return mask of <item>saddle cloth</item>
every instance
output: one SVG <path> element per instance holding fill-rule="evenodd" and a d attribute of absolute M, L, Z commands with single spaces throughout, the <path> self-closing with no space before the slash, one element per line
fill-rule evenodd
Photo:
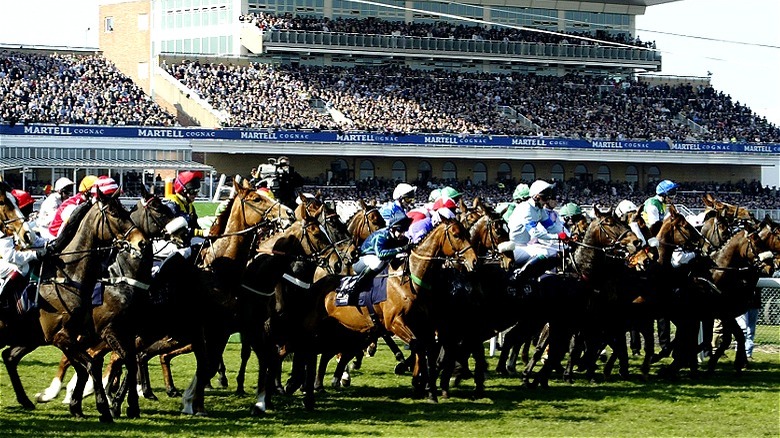
<path fill-rule="evenodd" d="M 358 306 L 363 307 L 368 307 L 387 300 L 387 276 L 388 270 L 386 267 L 382 272 L 372 279 L 372 283 L 370 289 L 357 291 L 356 289 L 353 293 L 359 293 Z M 357 280 L 357 276 L 348 276 L 341 279 L 337 291 L 335 302 L 337 307 L 349 306 L 349 291 Z"/>

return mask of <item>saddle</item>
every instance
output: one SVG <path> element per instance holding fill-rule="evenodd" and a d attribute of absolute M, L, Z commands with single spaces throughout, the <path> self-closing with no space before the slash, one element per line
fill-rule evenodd
<path fill-rule="evenodd" d="M 355 285 L 359 279 L 359 275 L 343 277 L 336 291 L 336 296 L 335 303 L 337 307 L 351 306 L 366 307 L 372 308 L 373 305 L 386 301 L 387 297 L 387 289 L 388 267 L 385 267 L 384 270 L 374 277 L 369 288 L 363 287 L 362 290 L 355 290 Z"/>
<path fill-rule="evenodd" d="M 37 288 L 37 283 L 30 278 L 22 275 L 17 272 L 13 272 L 0 287 L 0 309 L 8 309 L 15 308 L 16 312 L 21 316 L 32 310 L 37 308 L 37 304 L 35 300 Z"/>

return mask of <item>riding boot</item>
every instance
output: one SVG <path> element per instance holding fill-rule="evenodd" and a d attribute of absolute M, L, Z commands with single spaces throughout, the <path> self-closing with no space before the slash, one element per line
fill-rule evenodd
<path fill-rule="evenodd" d="M 532 258 L 522 267 L 514 271 L 510 280 L 517 283 L 526 283 L 539 277 L 548 269 L 554 267 L 557 262 L 558 258 L 551 258 L 544 256 L 537 256 Z"/>
<path fill-rule="evenodd" d="M 346 290 L 348 297 L 348 304 L 354 306 L 358 306 L 359 302 L 359 296 L 360 292 L 364 289 L 366 285 L 370 283 L 374 277 L 374 271 L 369 268 L 365 268 L 363 271 L 357 274 L 357 278 L 349 289 Z"/>

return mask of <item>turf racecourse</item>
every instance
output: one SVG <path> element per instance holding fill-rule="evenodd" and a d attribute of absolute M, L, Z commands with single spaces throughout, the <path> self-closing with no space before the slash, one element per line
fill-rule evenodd
<path fill-rule="evenodd" d="M 655 378 L 643 383 L 636 374 L 627 381 L 616 380 L 593 384 L 578 379 L 573 386 L 554 380 L 548 390 L 522 388 L 517 378 L 502 378 L 492 374 L 488 378 L 487 397 L 470 401 L 471 381 L 453 390 L 453 398 L 433 404 L 411 399 L 410 377 L 392 374 L 393 359 L 386 347 L 380 347 L 376 357 L 366 359 L 361 370 L 355 372 L 352 386 L 318 395 L 316 412 L 303 410 L 301 395 L 277 397 L 275 409 L 259 419 L 248 415 L 253 396 L 240 397 L 234 394 L 234 380 L 239 358 L 239 344 L 229 344 L 225 357 L 230 383 L 230 388 L 209 390 L 206 402 L 211 415 L 207 417 L 180 416 L 180 400 L 168 398 L 163 389 L 158 363 L 153 360 L 150 372 L 159 401 L 141 400 L 142 418 L 133 420 L 121 418 L 111 425 L 98 424 L 93 397 L 84 401 L 85 419 L 77 420 L 69 416 L 67 406 L 55 401 L 28 412 L 18 407 L 4 368 L 0 372 L 0 436 L 148 437 L 159 436 L 215 436 L 236 437 L 317 435 L 328 436 L 542 436 L 698 436 L 705 437 L 780 436 L 780 358 L 776 352 L 757 352 L 749 370 L 741 377 L 735 377 L 731 367 L 731 356 L 721 364 L 715 377 L 693 380 L 685 376 L 672 383 Z M 30 397 L 48 384 L 61 355 L 52 347 L 44 347 L 26 357 L 19 368 Z M 187 355 L 173 360 L 174 375 L 180 389 L 188 384 L 194 369 L 193 356 Z M 254 380 L 256 361 L 250 361 L 248 382 Z M 639 359 L 632 359 L 632 372 L 636 372 Z M 491 370 L 496 358 L 490 358 Z"/>

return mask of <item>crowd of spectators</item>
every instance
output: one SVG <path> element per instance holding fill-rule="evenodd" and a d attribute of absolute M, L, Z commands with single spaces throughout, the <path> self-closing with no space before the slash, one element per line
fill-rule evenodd
<path fill-rule="evenodd" d="M 0 122 L 15 123 L 43 123 L 66 124 L 170 126 L 176 125 L 176 119 L 160 107 L 132 81 L 101 55 L 83 55 L 56 53 L 45 54 L 16 52 L 3 50 L 0 54 Z"/>
<path fill-rule="evenodd" d="M 386 20 L 374 17 L 360 18 L 341 18 L 331 19 L 326 17 L 286 14 L 278 15 L 261 12 L 239 16 L 240 21 L 254 24 L 263 30 L 295 30 L 325 32 L 382 35 L 388 35 L 495 41 L 560 44 L 597 45 L 596 39 L 603 43 L 614 43 L 655 49 L 655 42 L 643 42 L 638 38 L 634 39 L 628 33 L 599 30 L 593 33 L 581 32 L 559 32 L 553 33 L 505 27 L 491 27 L 476 25 L 458 24 L 442 21 L 432 23 L 418 22 L 409 23 L 402 21 Z"/>
<path fill-rule="evenodd" d="M 163 64 L 168 72 L 216 108 L 232 115 L 223 126 L 283 129 L 347 130 L 400 134 L 437 133 L 535 136 L 616 140 L 651 140 L 741 142 L 780 142 L 780 130 L 729 96 L 710 87 L 687 85 L 653 85 L 628 79 L 618 80 L 602 76 L 565 75 L 560 77 L 518 73 L 508 74 L 471 73 L 438 70 L 418 70 L 403 66 L 353 67 L 253 64 L 245 66 L 184 61 L 180 64 Z M 532 126 L 505 115 L 504 107 L 510 107 L 531 122 Z M 681 118 L 689 117 L 706 130 L 696 134 Z M 315 109 L 319 100 L 331 113 Z M 333 110 L 344 117 L 333 117 Z"/>
<path fill-rule="evenodd" d="M 705 208 L 702 197 L 706 193 L 711 194 L 721 201 L 751 209 L 780 209 L 780 188 L 764 186 L 758 181 L 742 181 L 735 182 L 681 182 L 673 203 L 695 209 Z M 650 183 L 645 187 L 640 187 L 635 183 L 597 180 L 586 182 L 573 178 L 569 180 L 556 182 L 555 189 L 560 205 L 571 202 L 581 205 L 591 205 L 603 208 L 615 207 L 620 200 L 627 199 L 639 205 L 655 193 L 655 183 Z M 447 186 L 454 187 L 464 194 L 464 200 L 468 203 L 476 197 L 492 205 L 510 201 L 517 182 L 509 182 L 498 184 L 472 184 L 468 181 L 444 180 L 434 179 L 426 183 L 412 182 L 419 185 L 416 202 L 426 202 L 431 190 Z M 353 200 L 362 199 L 369 203 L 373 202 L 380 203 L 388 201 L 398 181 L 384 179 L 372 179 L 341 186 L 320 185 L 310 180 L 303 190 L 313 191 L 320 190 L 325 198 L 331 200 Z"/>
<path fill-rule="evenodd" d="M 167 71 L 218 110 L 230 114 L 223 127 L 379 132 L 392 134 L 433 133 L 541 136 L 580 139 L 701 141 L 724 142 L 780 142 L 780 129 L 727 95 L 706 86 L 678 85 L 653 85 L 628 79 L 619 80 L 602 76 L 470 73 L 440 70 L 420 70 L 398 65 L 348 67 L 258 64 L 243 65 L 184 61 L 180 64 L 162 64 Z M 117 125 L 175 126 L 177 121 L 101 55 L 45 54 L 4 51 L 0 53 L 0 122 Z M 693 132 L 685 119 L 704 127 L 703 132 Z"/>

